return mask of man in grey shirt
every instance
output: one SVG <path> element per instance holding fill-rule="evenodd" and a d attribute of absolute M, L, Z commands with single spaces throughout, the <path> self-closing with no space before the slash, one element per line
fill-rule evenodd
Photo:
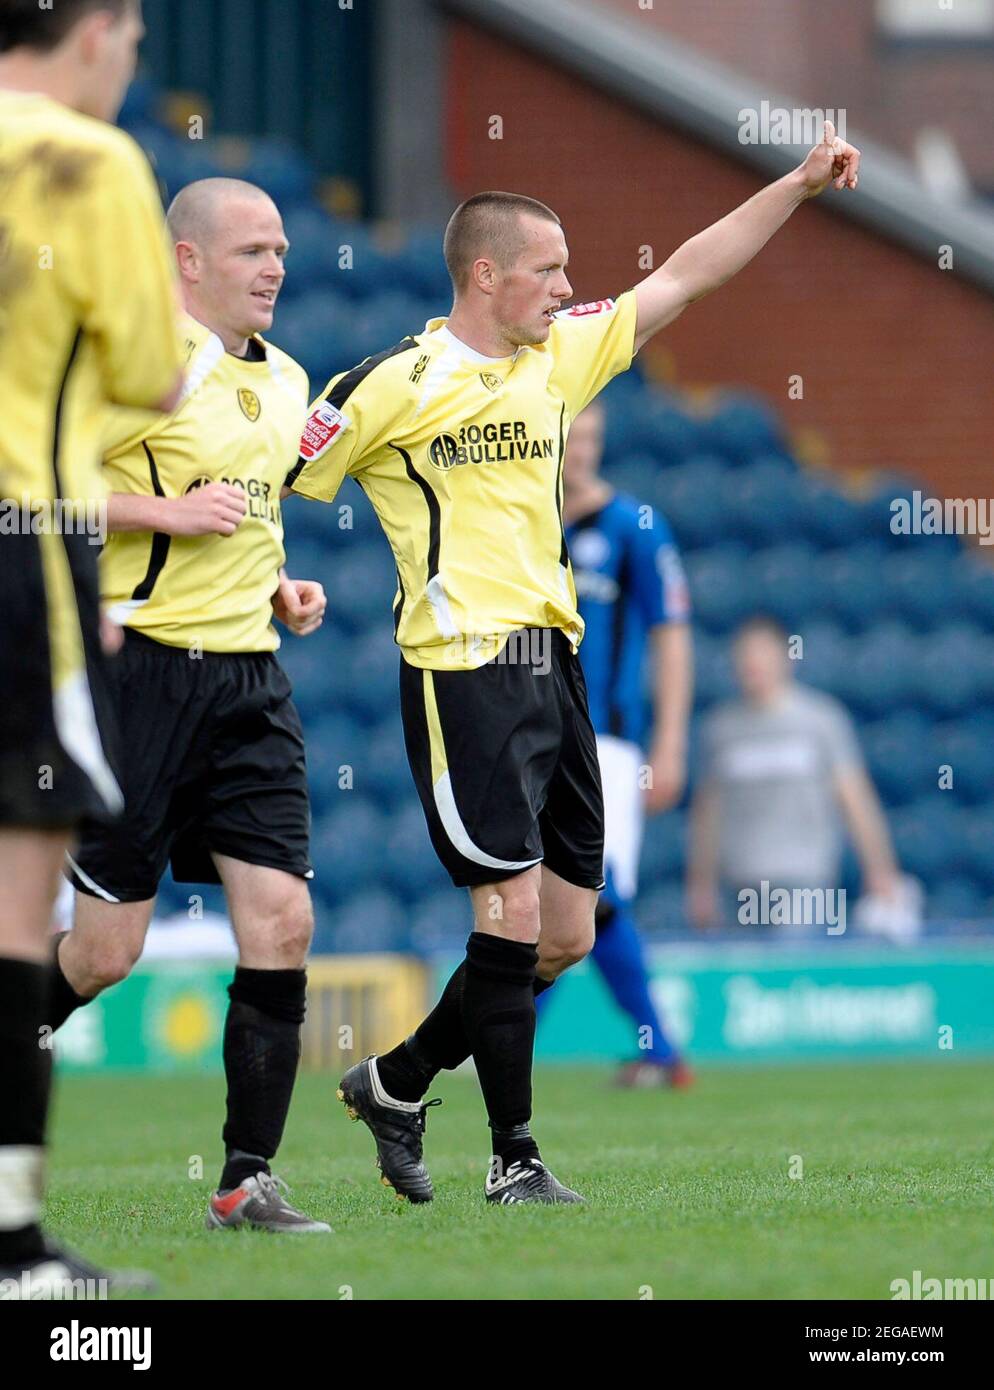
<path fill-rule="evenodd" d="M 705 927 L 728 918 L 721 899 L 730 898 L 740 923 L 755 920 L 741 907 L 770 902 L 775 890 L 830 892 L 839 888 L 844 829 L 848 829 L 860 858 L 864 893 L 889 898 L 896 892 L 898 875 L 890 839 L 877 794 L 868 779 L 849 714 L 834 698 L 794 682 L 787 635 L 772 618 L 752 618 L 735 635 L 734 658 L 742 698 L 718 707 L 706 719 L 703 734 L 704 773 L 693 799 L 688 877 L 688 912 L 695 925 Z M 799 926 L 786 909 L 755 924 Z"/>

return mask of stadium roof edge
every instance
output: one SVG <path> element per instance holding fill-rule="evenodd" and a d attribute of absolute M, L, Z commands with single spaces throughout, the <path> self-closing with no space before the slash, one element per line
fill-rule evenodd
<path fill-rule="evenodd" d="M 771 177 L 780 177 L 801 161 L 808 147 L 788 144 L 745 144 L 739 140 L 741 110 L 758 109 L 762 101 L 791 111 L 798 101 L 771 91 L 761 92 L 755 83 L 679 41 L 649 33 L 633 19 L 620 18 L 573 0 L 439 0 L 441 7 L 532 48 L 654 116 L 682 128 Z M 831 210 L 868 226 L 935 262 L 941 246 L 953 247 L 953 271 L 994 292 L 994 218 L 980 207 L 943 205 L 921 186 L 909 163 L 875 141 L 862 138 L 849 124 L 845 136 L 862 149 L 864 174 L 858 196 L 833 202 Z"/>

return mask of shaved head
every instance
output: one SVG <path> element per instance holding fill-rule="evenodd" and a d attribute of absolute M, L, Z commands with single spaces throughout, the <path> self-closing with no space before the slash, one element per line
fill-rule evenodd
<path fill-rule="evenodd" d="M 460 205 L 453 214 L 446 229 L 443 247 L 447 267 L 457 296 L 466 287 L 474 261 L 482 257 L 493 259 L 503 271 L 513 266 L 527 243 L 526 216 L 560 225 L 558 216 L 543 203 L 522 195 L 500 192 L 486 192 L 475 195 Z"/>
<path fill-rule="evenodd" d="M 193 182 L 179 192 L 168 209 L 167 222 L 175 247 L 185 308 L 196 318 L 219 335 L 228 351 L 243 355 L 248 337 L 271 328 L 275 306 L 285 275 L 284 261 L 288 244 L 279 211 L 267 193 L 256 185 L 236 179 L 212 178 Z"/>
<path fill-rule="evenodd" d="M 268 194 L 256 185 L 237 179 L 216 177 L 196 181 L 183 188 L 172 201 L 166 215 L 167 224 L 174 243 L 182 241 L 205 245 L 215 237 L 224 218 L 222 212 L 235 202 L 264 202 L 274 207 Z"/>

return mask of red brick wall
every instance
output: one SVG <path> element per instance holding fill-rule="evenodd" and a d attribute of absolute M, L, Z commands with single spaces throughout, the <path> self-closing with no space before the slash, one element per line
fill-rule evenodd
<path fill-rule="evenodd" d="M 895 47 L 877 32 L 873 0 L 733 0 L 653 0 L 652 10 L 640 10 L 637 0 L 593 0 L 596 5 L 645 25 L 655 36 L 670 34 L 778 92 L 796 98 L 801 107 L 846 108 L 849 124 L 911 158 L 915 134 L 924 125 L 937 125 L 950 133 L 976 187 L 994 194 L 994 62 L 989 49 L 976 45 L 939 51 Z"/>
<path fill-rule="evenodd" d="M 994 360 L 994 309 L 990 297 L 829 211 L 832 199 L 857 196 L 829 191 L 799 211 L 740 277 L 689 310 L 648 349 L 656 366 L 684 386 L 731 384 L 758 389 L 775 402 L 793 435 L 813 429 L 826 439 L 834 468 L 894 468 L 919 477 L 947 496 L 991 496 L 990 447 L 994 426 L 990 363 Z M 578 299 L 591 299 L 626 288 L 645 273 L 638 268 L 639 246 L 652 245 L 656 267 L 682 241 L 751 195 L 759 187 L 755 174 L 525 52 L 468 24 L 454 21 L 449 34 L 447 151 L 449 176 L 459 197 L 490 187 L 525 192 L 551 204 L 563 219 L 571 251 L 570 274 Z M 788 377 L 803 376 L 804 400 L 787 399 Z M 492 114 L 503 119 L 503 139 L 487 138 Z"/>

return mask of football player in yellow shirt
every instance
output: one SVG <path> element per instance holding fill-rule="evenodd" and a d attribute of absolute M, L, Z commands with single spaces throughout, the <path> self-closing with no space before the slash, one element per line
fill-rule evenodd
<path fill-rule="evenodd" d="M 97 544 L 102 534 L 99 435 L 109 402 L 168 410 L 179 396 L 181 365 L 175 287 L 157 191 L 147 162 L 131 138 L 111 126 L 133 73 L 142 26 L 138 0 L 1 0 L 0 11 L 0 550 L 3 562 L 3 601 L 0 605 L 0 1175 L 0 1281 L 6 1297 L 54 1297 L 77 1279 L 110 1278 L 47 1242 L 40 1228 L 51 1053 L 42 1041 L 50 1024 L 48 955 L 51 915 L 64 854 L 81 817 L 117 814 L 121 792 L 107 748 L 97 577 Z"/>
<path fill-rule="evenodd" d="M 536 992 L 591 949 L 597 893 L 603 886 L 603 806 L 595 743 L 577 651 L 583 632 L 563 529 L 563 454 L 570 423 L 651 336 L 746 265 L 799 205 L 830 182 L 855 188 L 860 154 L 826 123 L 824 138 L 798 168 L 680 247 L 663 266 L 622 296 L 568 309 L 567 246 L 558 217 L 541 203 L 513 194 L 481 193 L 459 206 L 446 229 L 445 253 L 455 295 L 451 315 L 334 379 L 313 405 L 290 486 L 305 495 L 330 502 L 347 472 L 367 491 L 393 550 L 399 580 L 393 618 L 401 656 L 401 704 L 408 755 L 434 847 L 455 883 L 470 890 L 475 924 L 465 956 L 434 1010 L 407 1042 L 348 1069 L 339 1096 L 374 1135 L 384 1180 L 414 1202 L 432 1200 L 432 1186 L 422 1158 L 426 1089 L 437 1072 L 473 1055 L 489 1117 L 493 1158 L 484 1193 L 491 1203 L 580 1201 L 543 1164 L 529 1127 Z"/>
<path fill-rule="evenodd" d="M 320 584 L 286 579 L 280 490 L 297 453 L 309 388 L 304 369 L 260 335 L 271 326 L 288 247 L 279 211 L 263 190 L 238 180 L 209 178 L 183 188 L 168 210 L 186 313 L 181 321 L 188 357 L 183 399 L 167 418 L 118 417 L 105 460 L 110 537 L 101 562 L 101 595 L 126 635 L 112 678 L 124 750 L 124 813 L 113 826 L 87 823 L 69 862 L 76 893 L 74 925 L 57 946 L 53 1026 L 129 972 L 141 952 L 160 880 L 170 860 L 177 882 L 222 882 L 239 950 L 222 1048 L 228 1088 L 224 1169 L 206 1214 L 209 1229 L 239 1225 L 295 1234 L 330 1230 L 291 1206 L 268 1167 L 282 1136 L 297 1070 L 313 914 L 308 890 L 310 817 L 301 724 L 278 660 L 274 614 L 299 636 L 318 628 L 326 601 Z"/>

